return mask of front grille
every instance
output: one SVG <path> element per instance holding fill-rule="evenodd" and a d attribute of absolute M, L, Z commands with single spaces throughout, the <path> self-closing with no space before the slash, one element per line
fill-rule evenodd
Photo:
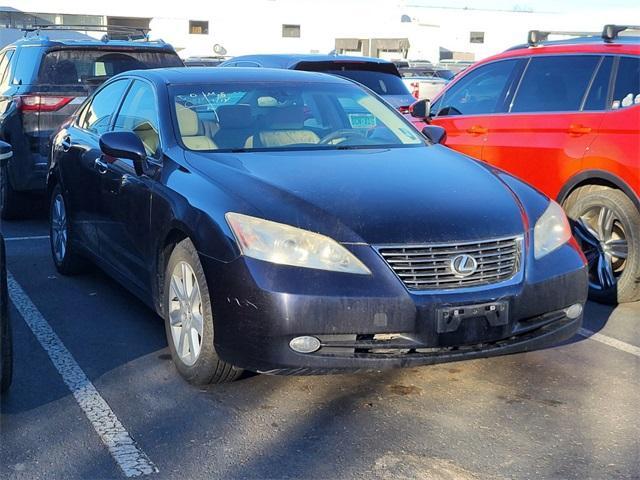
<path fill-rule="evenodd" d="M 518 272 L 520 265 L 522 242 L 522 237 L 514 237 L 487 241 L 441 244 L 394 246 L 380 246 L 376 248 L 397 275 L 410 290 L 452 289 L 497 283 L 511 278 Z M 477 268 L 475 272 L 467 276 L 458 275 L 452 269 L 452 261 L 457 255 L 465 254 L 474 258 L 477 263 Z"/>

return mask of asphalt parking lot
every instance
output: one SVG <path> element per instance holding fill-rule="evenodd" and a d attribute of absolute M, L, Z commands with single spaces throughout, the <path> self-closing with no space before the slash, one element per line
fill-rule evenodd
<path fill-rule="evenodd" d="M 18 223 L 5 222 L 2 227 L 7 246 L 15 346 L 15 367 L 13 388 L 2 398 L 0 478 L 121 478 L 151 471 L 149 478 L 400 478 L 423 479 L 528 478 L 640 478 L 640 303 L 613 308 L 589 303 L 582 335 L 554 348 L 518 355 L 373 374 L 299 377 L 248 375 L 233 384 L 196 389 L 183 381 L 172 366 L 161 320 L 125 290 L 98 270 L 71 279 L 57 275 L 50 257 L 46 221 L 37 219 Z M 125 451 L 107 447 L 110 441 L 125 442 L 132 439 Z M 128 461 L 142 461 L 141 469 L 127 469 Z"/>

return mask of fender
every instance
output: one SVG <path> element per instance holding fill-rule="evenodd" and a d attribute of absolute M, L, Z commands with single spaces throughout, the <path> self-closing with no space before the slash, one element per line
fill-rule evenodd
<path fill-rule="evenodd" d="M 626 182 L 617 176 L 606 171 L 598 170 L 588 170 L 579 173 L 572 177 L 563 187 L 560 191 L 556 199 L 561 205 L 573 190 L 579 185 L 584 183 L 607 184 L 613 185 L 617 188 L 625 193 L 632 201 L 638 210 L 640 210 L 640 198 Z M 588 182 L 591 180 L 595 180 L 595 182 Z"/>

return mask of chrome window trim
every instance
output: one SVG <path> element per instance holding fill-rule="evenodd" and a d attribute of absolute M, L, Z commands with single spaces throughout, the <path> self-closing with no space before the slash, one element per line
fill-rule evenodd
<path fill-rule="evenodd" d="M 409 294 L 414 295 L 431 295 L 450 294 L 467 293 L 491 290 L 517 284 L 522 283 L 524 276 L 526 253 L 526 242 L 525 234 L 507 236 L 458 242 L 454 241 L 439 243 L 401 244 L 381 244 L 371 245 L 372 248 Z M 520 252 L 518 267 L 512 276 L 498 282 L 466 287 L 418 290 L 409 288 L 408 286 L 396 272 L 380 251 L 381 249 L 408 248 L 419 248 L 440 247 L 473 245 L 479 243 L 488 243 L 508 240 L 514 240 L 517 244 Z"/>

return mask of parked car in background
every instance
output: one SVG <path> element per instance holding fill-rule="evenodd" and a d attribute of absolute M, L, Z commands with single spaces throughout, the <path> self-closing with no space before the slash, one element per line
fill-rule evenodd
<path fill-rule="evenodd" d="M 0 392 L 4 392 L 8 390 L 12 382 L 13 370 L 13 349 L 12 328 L 8 305 L 9 300 L 7 282 L 6 256 L 4 238 L 0 231 Z M 4 142 L 0 142 L 0 163 L 7 162 L 12 155 L 11 146 Z"/>
<path fill-rule="evenodd" d="M 434 98 L 446 85 L 455 75 L 451 70 L 444 69 L 440 69 L 433 67 L 412 67 L 410 68 L 401 68 L 399 71 L 411 93 L 416 99 L 421 99 L 425 98 L 430 99 Z"/>
<path fill-rule="evenodd" d="M 593 298 L 605 302 L 628 302 L 640 299 L 640 36 L 618 36 L 626 27 L 606 26 L 602 36 L 556 41 L 531 42 L 482 61 L 455 78 L 432 103 L 428 122 L 447 129 L 447 146 L 501 168 L 532 184 L 563 205 L 574 223 L 574 231 L 589 262 L 590 292 Z"/>
<path fill-rule="evenodd" d="M 223 63 L 228 58 L 219 56 L 209 57 L 206 56 L 202 57 L 189 57 L 183 60 L 185 66 L 190 67 L 216 67 Z"/>
<path fill-rule="evenodd" d="M 573 336 L 580 326 L 587 289 L 585 263 L 561 207 L 514 177 L 426 140 L 441 138 L 442 127 L 427 126 L 423 137 L 393 108 L 359 84 L 340 77 L 306 72 L 260 68 L 183 68 L 131 72 L 113 78 L 84 103 L 76 115 L 55 137 L 49 175 L 51 246 L 55 266 L 63 275 L 77 272 L 89 257 L 155 309 L 164 318 L 168 343 L 176 368 L 188 381 L 198 384 L 234 380 L 243 369 L 274 374 L 311 374 L 420 365 L 503 354 L 542 347 Z"/>
<path fill-rule="evenodd" d="M 20 217 L 29 201 L 27 194 L 44 192 L 51 136 L 97 86 L 114 75 L 128 70 L 150 68 L 183 66 L 182 62 L 172 47 L 161 41 L 110 40 L 108 36 L 101 40 L 91 38 L 66 40 L 60 39 L 52 40 L 44 35 L 29 35 L 0 50 L 0 139 L 7 141 L 13 146 L 14 157 L 0 171 L 0 216 L 5 219 Z M 63 28 L 60 26 L 44 26 L 40 28 Z"/>
<path fill-rule="evenodd" d="M 275 54 L 271 55 L 248 55 L 235 57 L 223 63 L 220 67 L 261 67 L 287 69 L 326 73 L 348 78 L 362 84 L 373 91 L 402 113 L 408 113 L 409 107 L 415 100 L 404 83 L 396 66 L 391 62 L 382 59 L 369 57 L 355 57 L 336 55 L 301 54 L 297 55 Z"/>
<path fill-rule="evenodd" d="M 456 75 L 457 75 L 467 69 L 475 63 L 474 61 L 466 60 L 441 60 L 437 65 L 438 69 L 439 68 L 450 70 Z"/>

